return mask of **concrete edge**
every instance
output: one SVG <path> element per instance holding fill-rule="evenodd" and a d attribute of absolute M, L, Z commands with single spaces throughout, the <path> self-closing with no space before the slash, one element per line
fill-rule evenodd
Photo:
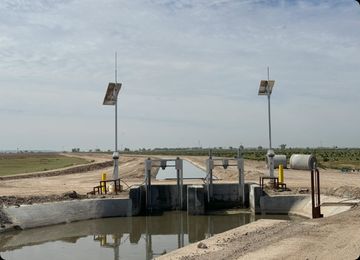
<path fill-rule="evenodd" d="M 267 195 L 260 198 L 260 206 L 262 214 L 290 214 L 297 215 L 308 218 L 312 218 L 312 210 L 311 195 L 283 195 L 269 196 Z M 350 209 L 354 206 L 350 204 L 341 204 L 344 199 L 331 196 L 321 195 L 321 203 L 331 203 L 331 205 L 325 206 L 321 206 L 321 213 L 326 217 L 338 214 Z"/>
<path fill-rule="evenodd" d="M 21 229 L 25 229 L 72 222 L 90 219 L 113 217 L 125 217 L 132 216 L 132 202 L 130 199 L 116 198 L 108 198 L 104 199 L 90 199 L 67 201 L 45 203 L 29 205 L 22 205 L 19 207 L 12 206 L 3 208 L 2 210 L 13 224 L 7 227 L 10 230 L 17 227 Z"/>

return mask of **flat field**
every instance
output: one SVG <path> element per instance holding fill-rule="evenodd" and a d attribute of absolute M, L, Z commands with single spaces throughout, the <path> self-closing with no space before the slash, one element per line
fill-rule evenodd
<path fill-rule="evenodd" d="M 24 173 L 45 171 L 77 165 L 88 163 L 89 161 L 83 158 L 72 157 L 66 156 L 56 153 L 27 153 L 25 154 L 0 154 L 0 176 L 10 175 Z"/>

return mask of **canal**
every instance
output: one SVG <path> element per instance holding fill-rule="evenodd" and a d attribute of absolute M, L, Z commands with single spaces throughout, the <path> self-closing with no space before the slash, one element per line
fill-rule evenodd
<path fill-rule="evenodd" d="M 139 216 L 90 220 L 26 230 L 0 234 L 0 256 L 6 260 L 24 259 L 49 260 L 57 260 L 84 259 L 89 260 L 150 259 L 184 246 L 251 222 L 267 216 L 255 216 L 247 212 L 215 213 L 211 215 L 191 216 L 184 211 L 173 211 L 154 216 Z M 184 160 L 184 178 L 188 179 L 197 178 L 205 178 L 205 172 Z M 156 179 L 167 179 L 176 178 L 176 170 L 172 167 L 168 167 L 164 170 L 160 169 Z M 271 216 L 271 218 L 288 219 L 288 216 Z"/>
<path fill-rule="evenodd" d="M 157 216 L 146 216 L 98 219 L 20 231 L 9 233 L 0 234 L 0 254 L 3 259 L 8 260 L 19 259 L 54 260 L 85 259 L 89 260 L 132 259 L 150 259 L 173 250 L 198 241 L 256 220 L 254 215 L 248 213 L 222 214 L 199 216 L 188 216 L 186 212 L 174 211 Z M 288 216 L 280 216 L 286 219 Z"/>

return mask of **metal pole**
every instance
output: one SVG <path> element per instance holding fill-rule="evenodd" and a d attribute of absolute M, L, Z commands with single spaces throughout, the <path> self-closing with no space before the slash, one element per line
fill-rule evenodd
<path fill-rule="evenodd" d="M 117 146 L 118 148 L 117 143 L 117 99 L 116 97 L 115 108 L 115 152 L 117 152 L 118 151 Z M 115 84 L 117 87 L 117 52 L 115 52 Z"/>
<path fill-rule="evenodd" d="M 316 170 L 312 169 L 311 172 L 311 193 L 312 209 L 312 218 L 316 218 L 315 207 L 316 207 L 315 204 L 315 200 L 314 191 L 315 193 L 314 188 L 315 190 L 314 183 L 314 171 Z"/>
<path fill-rule="evenodd" d="M 180 172 L 180 210 L 184 209 L 183 208 L 183 169 L 181 169 Z"/>
<path fill-rule="evenodd" d="M 177 198 L 178 210 L 181 210 L 181 202 L 180 202 L 181 200 L 180 195 L 181 197 L 180 192 L 180 169 L 175 170 L 177 171 Z"/>
<path fill-rule="evenodd" d="M 212 200 L 213 196 L 213 172 L 212 167 L 209 167 L 209 198 L 210 196 L 209 201 Z M 210 148 L 210 152 L 209 156 L 210 162 L 212 159 L 212 151 Z M 211 165 L 213 164 L 209 165 L 209 166 L 213 166 Z"/>
<path fill-rule="evenodd" d="M 114 260 L 119 260 L 120 258 L 119 250 L 120 244 L 117 242 L 114 249 Z"/>
<path fill-rule="evenodd" d="M 316 173 L 317 190 L 317 205 L 319 208 L 321 204 L 320 199 L 320 179 L 319 170 L 317 169 L 315 169 Z"/>
<path fill-rule="evenodd" d="M 245 199 L 244 178 L 244 162 L 242 153 L 239 147 L 238 152 L 237 164 L 239 173 L 239 197 L 241 197 L 242 205 L 244 208 L 245 206 Z"/>
<path fill-rule="evenodd" d="M 183 226 L 184 224 L 183 215 L 181 212 L 181 247 L 184 247 L 184 231 Z"/>
<path fill-rule="evenodd" d="M 152 162 L 150 158 L 150 157 L 145 160 L 145 184 L 146 190 L 145 197 L 146 204 L 145 206 L 147 212 L 150 208 L 151 211 L 151 176 Z"/>
<path fill-rule="evenodd" d="M 267 67 L 268 80 L 267 87 L 268 104 L 268 115 L 269 131 L 269 149 L 272 149 L 271 132 L 271 123 L 270 106 L 270 95 L 271 95 L 269 87 L 269 67 Z"/>
<path fill-rule="evenodd" d="M 117 98 L 116 96 L 115 105 L 115 148 L 113 157 L 114 161 L 114 167 L 113 178 L 114 180 L 118 179 L 118 159 L 119 161 L 118 147 L 117 132 L 118 134 L 117 127 Z M 115 52 L 115 84 L 117 87 L 117 52 Z"/>
<path fill-rule="evenodd" d="M 206 163 L 207 171 L 206 179 L 207 193 L 207 199 L 209 203 L 210 201 L 210 189 L 209 184 L 210 166 L 209 168 L 210 164 L 210 159 L 207 159 Z"/>
<path fill-rule="evenodd" d="M 210 201 L 211 196 L 210 191 L 210 175 L 212 175 L 212 157 L 212 151 L 210 148 L 209 153 L 209 157 L 206 161 L 206 178 L 207 194 L 207 199 L 209 203 Z"/>
<path fill-rule="evenodd" d="M 152 205 L 151 190 L 151 169 L 149 169 L 147 175 L 148 173 L 147 179 L 148 177 L 148 192 L 147 190 L 148 196 L 148 208 L 150 211 L 151 213 L 152 211 Z"/>

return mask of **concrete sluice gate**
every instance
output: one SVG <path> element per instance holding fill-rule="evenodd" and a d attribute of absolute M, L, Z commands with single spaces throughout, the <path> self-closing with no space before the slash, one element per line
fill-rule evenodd
<path fill-rule="evenodd" d="M 211 151 L 206 163 L 206 175 L 204 179 L 205 185 L 184 185 L 183 181 L 184 177 L 183 171 L 184 167 L 183 160 L 178 157 L 175 159 L 149 159 L 145 160 L 145 185 L 134 190 L 130 190 L 130 197 L 133 203 L 133 207 L 135 214 L 152 213 L 157 211 L 176 210 L 186 210 L 190 214 L 199 215 L 203 214 L 210 209 L 240 207 L 245 207 L 249 204 L 245 198 L 244 167 L 244 162 L 239 149 L 237 158 L 229 159 L 212 158 Z M 151 171 L 153 167 L 165 169 L 168 167 L 174 168 L 176 172 L 176 185 L 153 185 L 151 179 Z M 238 184 L 214 184 L 213 171 L 214 167 L 223 167 L 225 170 L 229 167 L 237 167 L 238 171 Z"/>
<path fill-rule="evenodd" d="M 182 192 L 179 193 L 177 185 L 152 185 L 148 192 L 152 194 L 146 194 L 146 187 L 144 186 L 135 187 L 130 190 L 129 196 L 132 202 L 132 207 L 134 215 L 173 210 L 185 210 L 192 215 L 201 215 L 206 214 L 206 211 L 211 210 L 235 208 L 248 208 L 250 204 L 249 201 L 249 184 L 244 184 L 244 189 L 245 199 L 242 198 L 242 192 L 239 188 L 239 184 L 233 183 L 226 184 L 213 184 L 212 189 L 212 198 L 208 201 L 207 194 L 207 189 L 206 185 L 191 185 L 184 184 L 182 187 Z M 150 201 L 146 199 L 146 196 L 150 197 Z M 182 198 L 178 197 L 182 195 Z"/>

